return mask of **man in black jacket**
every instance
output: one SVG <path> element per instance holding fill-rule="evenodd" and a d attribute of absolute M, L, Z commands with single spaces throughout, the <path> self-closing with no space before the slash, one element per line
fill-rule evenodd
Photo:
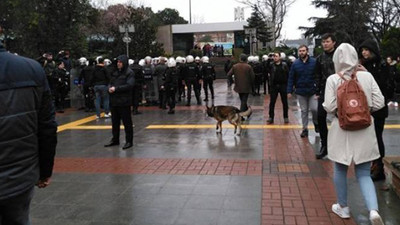
<path fill-rule="evenodd" d="M 318 98 L 318 128 L 320 134 L 321 146 L 319 153 L 316 156 L 317 159 L 321 159 L 326 156 L 328 152 L 327 145 L 327 141 L 328 131 L 326 119 L 327 119 L 327 113 L 323 107 L 325 87 L 327 79 L 330 75 L 335 74 L 334 64 L 332 58 L 335 51 L 336 38 L 333 34 L 327 33 L 322 36 L 322 46 L 324 51 L 321 55 L 317 57 L 315 77 L 316 83 L 316 95 Z"/>
<path fill-rule="evenodd" d="M 29 219 L 29 206 L 32 198 L 35 184 L 40 188 L 47 187 L 50 183 L 50 178 L 52 175 L 57 138 L 57 124 L 55 121 L 55 112 L 51 94 L 45 73 L 38 62 L 30 59 L 14 55 L 7 52 L 0 42 L 0 153 L 0 224 L 12 224 L 25 225 L 30 224 Z"/>
<path fill-rule="evenodd" d="M 130 112 L 130 108 L 132 104 L 132 91 L 134 84 L 134 74 L 132 70 L 128 67 L 128 58 L 126 55 L 122 55 L 117 58 L 117 71 L 114 72 L 111 77 L 110 86 L 108 90 L 110 94 L 111 106 L 112 127 L 112 131 L 113 137 L 110 143 L 106 144 L 105 147 L 111 147 L 109 146 L 119 145 L 120 123 L 122 119 L 124 125 L 126 142 L 122 149 L 127 149 L 132 147 L 133 143 L 133 126 L 131 117 Z"/>
<path fill-rule="evenodd" d="M 268 124 L 272 124 L 274 121 L 274 112 L 276 100 L 279 94 L 280 94 L 283 107 L 283 111 L 284 123 L 289 123 L 288 114 L 288 103 L 287 94 L 286 90 L 288 81 L 289 68 L 287 64 L 281 60 L 280 53 L 276 52 L 273 56 L 274 60 L 269 69 L 270 73 L 270 91 L 271 97 L 269 108 L 269 118 L 267 121 Z"/>
<path fill-rule="evenodd" d="M 387 102 L 388 104 L 389 86 L 389 69 L 379 54 L 379 50 L 377 42 L 371 39 L 368 39 L 361 44 L 359 48 L 359 52 L 361 60 L 361 64 L 372 74 L 380 89 L 382 93 L 385 98 L 385 107 L 379 110 L 372 113 L 374 120 L 375 131 L 377 139 L 379 151 L 381 157 L 378 159 L 373 161 L 373 164 L 371 168 L 371 177 L 374 181 L 385 180 L 384 167 L 382 160 L 385 155 L 385 148 L 383 140 L 383 132 L 384 128 L 385 120 L 388 116 L 388 109 Z"/>

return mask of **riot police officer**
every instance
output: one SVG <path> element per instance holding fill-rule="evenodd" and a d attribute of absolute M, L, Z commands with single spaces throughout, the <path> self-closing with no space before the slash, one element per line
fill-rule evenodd
<path fill-rule="evenodd" d="M 201 105 L 201 102 L 199 90 L 199 83 L 200 75 L 198 66 L 194 63 L 194 58 L 191 54 L 186 57 L 187 64 L 182 68 L 181 72 L 183 75 L 187 89 L 187 102 L 186 106 L 190 106 L 191 104 L 191 98 L 192 86 L 195 93 L 196 100 L 198 105 Z"/>
<path fill-rule="evenodd" d="M 210 90 L 211 94 L 211 98 L 214 99 L 214 94 L 213 81 L 215 80 L 216 76 L 215 72 L 214 65 L 210 64 L 209 62 L 209 58 L 206 56 L 205 55 L 202 59 L 203 64 L 201 68 L 201 76 L 203 81 L 203 85 L 205 96 L 205 97 L 204 101 L 208 101 L 208 87 Z"/>

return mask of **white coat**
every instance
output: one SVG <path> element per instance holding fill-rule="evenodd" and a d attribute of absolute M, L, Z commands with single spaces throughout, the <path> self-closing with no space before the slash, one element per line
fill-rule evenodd
<path fill-rule="evenodd" d="M 361 130 L 353 131 L 344 130 L 340 128 L 338 119 L 334 115 L 328 135 L 328 158 L 332 161 L 346 165 L 350 165 L 353 160 L 356 165 L 374 160 L 380 157 L 372 116 L 372 124 L 367 128 Z M 345 78 L 349 79 L 352 72 L 357 68 L 358 62 L 358 58 L 357 53 L 353 46 L 344 43 L 339 46 L 334 53 L 333 60 L 336 73 L 342 72 L 345 76 Z M 374 78 L 369 72 L 363 71 L 357 71 L 357 78 L 367 98 L 368 104 L 372 112 L 380 109 L 384 107 L 384 98 Z M 327 113 L 335 114 L 337 110 L 337 88 L 343 82 L 337 73 L 328 77 L 325 90 L 325 97 L 323 106 Z"/>

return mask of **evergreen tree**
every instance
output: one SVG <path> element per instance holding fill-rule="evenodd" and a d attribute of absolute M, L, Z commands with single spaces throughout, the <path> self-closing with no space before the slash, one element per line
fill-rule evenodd
<path fill-rule="evenodd" d="M 258 10 L 253 10 L 253 11 L 250 18 L 249 17 L 247 21 L 248 23 L 248 27 L 257 29 L 256 38 L 260 41 L 265 43 L 268 42 L 272 41 L 272 32 L 270 31 L 270 27 L 268 27 L 268 25 L 267 21 L 264 21 Z"/>
<path fill-rule="evenodd" d="M 370 29 L 367 26 L 369 19 L 368 15 L 371 10 L 373 0 L 333 0 L 329 1 L 323 0 L 316 0 L 312 3 L 318 8 L 326 8 L 328 12 L 327 18 L 309 18 L 315 21 L 315 27 L 299 27 L 305 31 L 304 35 L 307 37 L 314 37 L 323 35 L 325 33 L 335 33 L 339 43 L 345 42 L 350 43 L 356 46 L 366 39 L 371 37 Z"/>

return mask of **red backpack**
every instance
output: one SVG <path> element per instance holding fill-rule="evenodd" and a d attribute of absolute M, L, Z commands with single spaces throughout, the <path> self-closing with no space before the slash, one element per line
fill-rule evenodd
<path fill-rule="evenodd" d="M 357 79 L 356 72 L 351 75 L 351 79 L 348 80 L 344 78 L 343 74 L 339 73 L 338 74 L 343 81 L 339 86 L 337 90 L 337 115 L 339 120 L 339 124 L 342 129 L 352 131 L 364 129 L 370 126 L 372 121 L 371 120 L 370 110 L 368 104 L 367 99 L 363 90 Z"/>

